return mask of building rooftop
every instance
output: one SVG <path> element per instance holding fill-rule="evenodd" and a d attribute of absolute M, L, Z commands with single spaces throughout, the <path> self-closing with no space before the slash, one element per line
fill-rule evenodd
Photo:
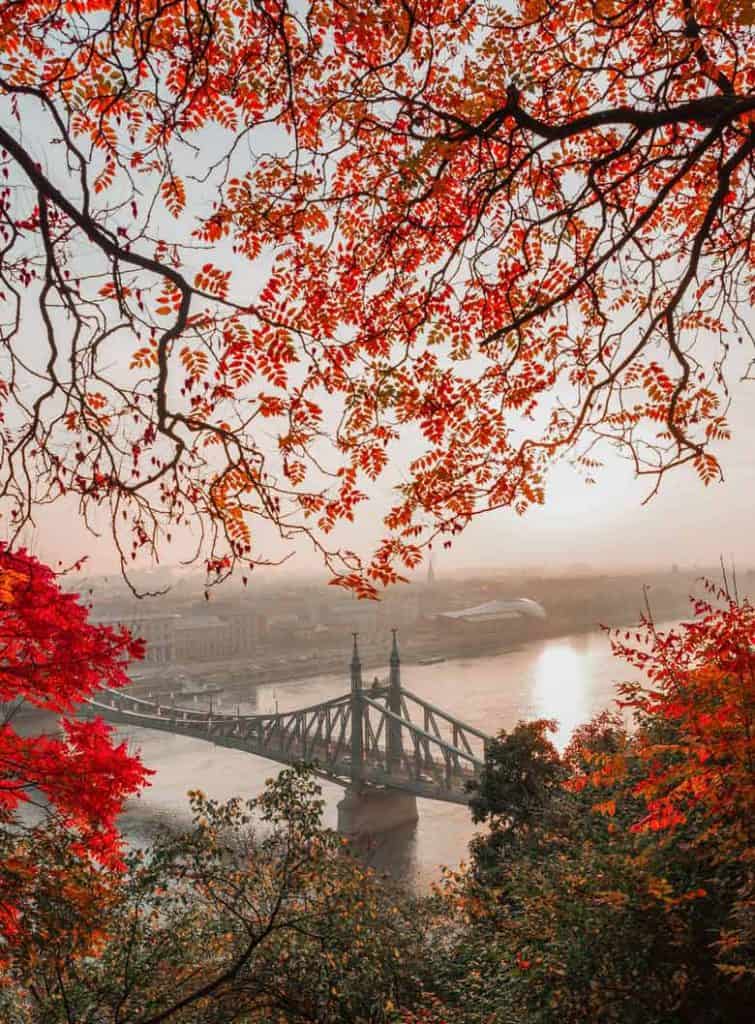
<path fill-rule="evenodd" d="M 495 620 L 503 620 L 523 617 L 546 618 L 545 609 L 536 601 L 525 598 L 504 600 L 493 600 L 480 605 L 464 609 L 439 613 L 440 617 L 451 619 L 458 619 L 478 621 Z"/>

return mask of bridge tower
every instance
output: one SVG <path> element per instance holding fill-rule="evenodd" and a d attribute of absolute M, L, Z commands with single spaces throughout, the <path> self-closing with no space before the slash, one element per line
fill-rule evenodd
<path fill-rule="evenodd" d="M 354 640 L 351 664 L 351 782 L 338 806 L 338 832 L 357 838 L 415 823 L 419 819 L 415 794 L 394 789 L 364 785 L 364 711 L 361 666 L 357 642 L 358 634 L 353 633 Z M 401 716 L 400 662 L 396 636 L 397 631 L 393 629 L 393 641 L 390 660 L 390 671 L 387 704 L 389 710 Z M 389 719 L 386 734 L 386 752 L 389 771 L 399 769 L 402 748 L 401 723 Z"/>
<path fill-rule="evenodd" d="M 392 633 L 392 647 L 390 657 L 390 668 L 387 704 L 389 710 L 400 718 L 402 714 L 401 698 L 400 660 L 397 641 L 397 629 L 393 628 Z M 400 722 L 393 719 L 388 719 L 386 735 L 388 769 L 392 772 L 400 769 L 402 749 L 402 728 Z"/>
<path fill-rule="evenodd" d="M 363 749 L 363 714 L 362 693 L 363 685 L 362 680 L 361 663 L 358 647 L 358 633 L 353 632 L 353 648 L 351 666 L 351 784 L 354 791 L 359 792 L 362 787 L 364 762 Z"/>

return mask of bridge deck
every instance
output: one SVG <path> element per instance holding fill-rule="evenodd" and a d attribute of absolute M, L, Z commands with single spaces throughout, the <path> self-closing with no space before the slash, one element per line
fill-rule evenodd
<path fill-rule="evenodd" d="M 488 736 L 400 686 L 398 656 L 394 637 L 390 685 L 366 690 L 361 687 L 361 668 L 355 642 L 351 692 L 313 706 L 275 714 L 229 715 L 159 704 L 109 689 L 89 702 L 89 712 L 116 723 L 183 735 L 246 752 L 286 765 L 302 761 L 312 764 L 320 774 L 343 786 L 390 788 L 435 800 L 465 804 L 471 799 L 469 784 L 480 778 Z"/>

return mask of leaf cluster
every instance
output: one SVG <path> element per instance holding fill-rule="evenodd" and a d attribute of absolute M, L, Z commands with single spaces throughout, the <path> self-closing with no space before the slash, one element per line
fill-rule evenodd
<path fill-rule="evenodd" d="M 621 703 L 634 713 L 632 730 L 618 714 L 604 713 L 577 731 L 562 756 L 545 739 L 546 722 L 522 724 L 492 744 L 473 808 L 489 829 L 474 841 L 471 868 L 448 876 L 444 890 L 461 922 L 456 956 L 497 961 L 497 967 L 480 973 L 486 991 L 481 1000 L 496 1021 L 513 1012 L 529 1022 L 602 1020 L 628 1024 L 747 1021 L 755 992 L 753 958 L 753 745 L 755 617 L 751 605 L 719 592 L 714 603 L 696 602 L 696 619 L 662 635 L 649 619 L 633 644 L 628 636 L 615 640 L 615 651 L 643 669 L 647 683 L 620 686 Z M 449 992 L 462 991 L 465 967 L 448 977 Z"/>
<path fill-rule="evenodd" d="M 359 1021 L 379 1023 L 393 1019 L 396 1006 L 416 1003 L 421 984 L 418 970 L 428 918 L 411 897 L 399 895 L 350 856 L 339 836 L 321 826 L 319 788 L 304 767 L 283 770 L 256 801 L 220 804 L 193 793 L 194 825 L 190 832 L 162 837 L 148 850 L 128 854 L 125 873 L 111 879 L 111 900 L 103 905 L 95 950 L 76 947 L 70 929 L 60 928 L 41 946 L 39 929 L 15 952 L 6 969 L 6 1002 L 19 1022 L 95 1021 L 99 1024 L 157 1024 L 163 1020 L 209 1024 L 240 1022 Z M 51 902 L 45 872 L 39 872 L 37 907 L 40 920 L 58 921 L 59 906 Z"/>

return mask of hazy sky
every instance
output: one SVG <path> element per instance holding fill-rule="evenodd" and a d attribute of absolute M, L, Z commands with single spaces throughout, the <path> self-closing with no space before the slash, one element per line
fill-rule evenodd
<path fill-rule="evenodd" d="M 755 565 L 755 466 L 755 396 L 752 382 L 732 385 L 734 400 L 730 414 L 734 438 L 718 448 L 725 475 L 725 482 L 704 487 L 691 468 L 684 467 L 667 475 L 659 494 L 643 506 L 649 483 L 633 479 L 630 464 L 613 456 L 592 485 L 586 485 L 566 463 L 554 467 L 545 505 L 520 517 L 509 511 L 499 511 L 478 517 L 448 551 L 437 550 L 435 558 L 437 570 L 467 567 L 508 568 L 563 568 L 581 561 L 595 568 L 626 569 L 679 564 L 712 564 L 722 555 L 733 558 L 742 570 Z M 109 538 L 98 542 L 86 533 L 72 508 L 61 504 L 38 515 L 37 553 L 48 561 L 71 560 L 89 553 L 92 572 L 113 571 L 117 564 Z M 389 496 L 385 487 L 383 497 L 363 506 L 356 528 L 338 533 L 336 539 L 367 554 L 367 545 L 379 536 L 381 515 Z M 318 569 L 319 561 L 302 540 L 297 553 L 279 572 L 305 572 Z M 265 552 L 272 556 L 292 550 L 278 542 L 270 529 L 256 533 Z M 165 550 L 164 564 L 175 562 L 187 552 L 179 546 Z"/>
<path fill-rule="evenodd" d="M 755 565 L 755 531 L 753 525 L 755 422 L 755 384 L 737 382 L 733 364 L 730 379 L 733 403 L 729 415 L 734 439 L 715 448 L 725 472 L 725 482 L 704 488 L 691 468 L 685 467 L 667 475 L 660 492 L 646 507 L 641 504 L 652 483 L 633 479 L 631 465 L 609 452 L 602 452 L 607 466 L 598 472 L 596 485 L 587 485 L 565 462 L 556 466 L 551 473 L 545 508 L 533 509 L 522 518 L 507 510 L 480 516 L 454 544 L 453 550 L 436 552 L 436 569 L 482 566 L 490 568 L 562 568 L 581 561 L 598 569 L 715 562 L 721 554 L 733 558 L 742 569 Z M 34 546 L 39 556 L 49 561 L 71 561 L 89 554 L 91 572 L 112 572 L 118 565 L 111 538 L 98 541 L 85 532 L 73 502 L 38 511 Z M 381 518 L 391 498 L 389 480 L 378 484 L 375 500 L 361 507 L 356 528 L 340 528 L 333 540 L 367 555 L 381 534 Z M 290 552 L 292 546 L 282 544 L 268 526 L 256 530 L 257 545 L 263 554 L 277 558 Z M 318 558 L 302 539 L 300 549 L 280 572 L 317 570 Z M 43 162 L 49 159 L 42 130 L 26 138 Z M 188 543 L 165 549 L 163 564 L 176 563 L 189 552 Z M 26 130 L 39 127 L 31 120 Z"/>

